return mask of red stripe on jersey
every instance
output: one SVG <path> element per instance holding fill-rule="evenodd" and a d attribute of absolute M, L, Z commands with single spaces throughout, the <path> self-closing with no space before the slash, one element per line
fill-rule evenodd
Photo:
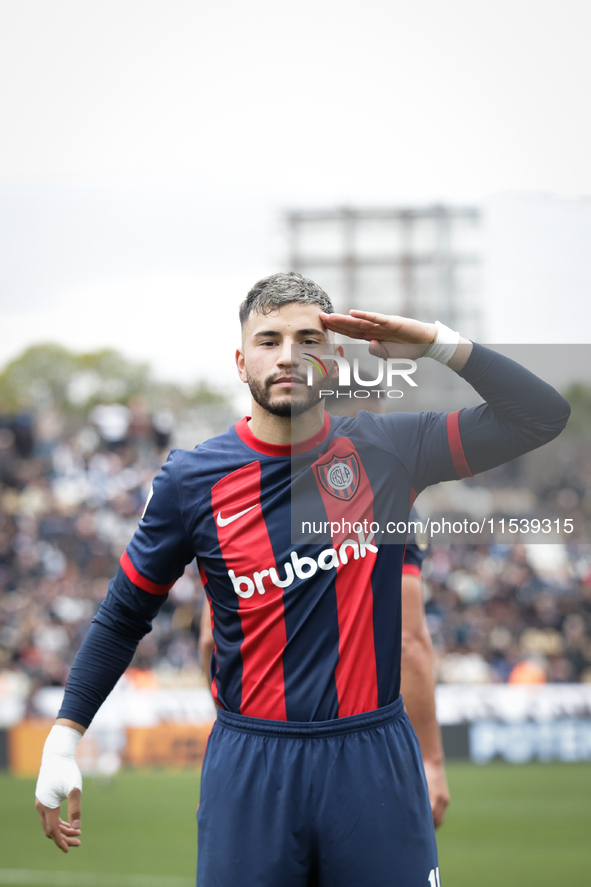
<path fill-rule="evenodd" d="M 418 565 L 409 563 L 403 563 L 402 574 L 408 574 L 412 575 L 421 576 L 421 569 Z"/>
<path fill-rule="evenodd" d="M 449 444 L 453 462 L 459 478 L 472 477 L 473 475 L 467 463 L 461 439 L 459 427 L 459 416 L 460 410 L 447 414 L 447 431 Z"/>
<path fill-rule="evenodd" d="M 376 554 L 366 549 L 363 557 L 358 533 L 346 531 L 333 535 L 333 547 L 341 555 L 342 546 L 348 541 L 353 543 L 344 547 L 348 562 L 344 565 L 340 556 L 335 580 L 339 633 L 339 657 L 335 672 L 336 687 L 339 704 L 339 718 L 378 709 L 377 671 L 373 625 L 373 597 L 371 580 Z M 337 522 L 344 531 L 346 526 L 343 521 L 351 523 L 367 521 L 368 532 L 362 532 L 364 540 L 371 536 L 369 526 L 373 520 L 373 493 L 365 470 L 353 444 L 347 437 L 333 439 L 326 454 L 322 456 L 314 466 L 315 475 L 329 521 Z M 319 475 L 319 466 L 331 462 L 335 455 L 344 461 L 354 453 L 359 469 L 358 488 L 350 499 L 336 498 L 340 491 L 335 488 L 335 496 L 328 492 Z"/>
<path fill-rule="evenodd" d="M 261 473 L 259 461 L 255 461 L 222 478 L 212 489 L 212 505 L 221 552 L 228 570 L 234 573 L 233 585 L 250 596 L 239 596 L 239 612 L 244 639 L 241 646 L 243 669 L 240 713 L 248 716 L 278 720 L 287 720 L 286 709 L 283 664 L 283 653 L 286 643 L 283 589 L 273 584 L 267 571 L 276 570 L 275 558 L 261 506 Z"/>
<path fill-rule="evenodd" d="M 132 583 L 141 589 L 153 595 L 163 595 L 167 593 L 175 583 L 173 582 L 164 585 L 155 583 L 147 579 L 137 572 L 125 550 L 120 559 L 120 565 L 126 575 Z"/>

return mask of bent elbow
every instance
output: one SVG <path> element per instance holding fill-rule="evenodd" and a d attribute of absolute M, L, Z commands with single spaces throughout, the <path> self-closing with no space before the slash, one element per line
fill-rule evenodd
<path fill-rule="evenodd" d="M 548 437 L 548 441 L 555 439 L 565 429 L 571 414 L 571 404 L 562 397 L 560 397 L 562 409 L 560 413 L 547 425 Z"/>
<path fill-rule="evenodd" d="M 561 431 L 564 429 L 570 417 L 572 410 L 570 403 L 566 399 L 562 398 L 564 405 L 564 411 L 563 415 L 560 420 L 561 424 Z"/>
<path fill-rule="evenodd" d="M 424 661 L 425 657 L 430 655 L 431 651 L 431 643 L 429 634 L 425 631 L 407 633 L 403 631 L 402 635 L 401 654 L 402 659 L 407 663 L 414 666 Z"/>

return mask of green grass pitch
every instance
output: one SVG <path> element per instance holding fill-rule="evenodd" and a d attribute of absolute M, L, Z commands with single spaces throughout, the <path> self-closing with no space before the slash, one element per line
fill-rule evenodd
<path fill-rule="evenodd" d="M 85 780 L 83 803 L 83 846 L 64 855 L 43 836 L 33 804 L 34 780 L 0 776 L 0 885 L 35 887 L 190 887 L 194 882 L 196 847 L 195 813 L 198 801 L 198 776 L 193 773 L 130 773 L 119 774 L 110 785 L 102 785 L 91 778 Z M 439 833 L 440 865 L 443 887 L 551 887 L 591 883 L 591 764 L 488 765 L 450 764 L 448 770 L 452 799 L 446 823 Z"/>

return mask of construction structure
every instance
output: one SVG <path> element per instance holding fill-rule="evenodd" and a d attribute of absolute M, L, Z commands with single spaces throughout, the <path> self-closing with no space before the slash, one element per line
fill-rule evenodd
<path fill-rule="evenodd" d="M 293 210 L 286 213 L 290 269 L 313 279 L 329 293 L 338 312 L 356 308 L 425 319 L 437 319 L 473 338 L 482 338 L 479 298 L 480 231 L 481 213 L 477 208 L 434 205 L 423 207 L 364 208 L 343 207 L 335 209 Z"/>
<path fill-rule="evenodd" d="M 334 209 L 292 210 L 285 213 L 288 245 L 288 268 L 313 279 L 329 293 L 337 313 L 345 313 L 354 308 L 412 317 L 422 320 L 439 320 L 472 339 L 483 340 L 480 302 L 481 212 L 477 208 L 440 205 L 422 207 L 362 208 L 343 207 Z M 403 400 L 386 400 L 381 406 L 382 410 L 404 409 L 417 410 L 438 408 L 450 410 L 479 401 L 453 373 L 444 374 L 428 360 L 420 365 L 420 386 L 406 392 Z M 361 358 L 367 378 L 371 378 L 371 362 Z M 360 400 L 358 407 L 368 405 Z"/>

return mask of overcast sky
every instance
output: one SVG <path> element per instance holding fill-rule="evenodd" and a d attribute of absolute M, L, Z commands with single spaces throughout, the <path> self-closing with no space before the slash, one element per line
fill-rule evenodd
<path fill-rule="evenodd" d="M 219 354 L 232 355 L 236 332 L 232 312 L 253 280 L 281 266 L 280 211 L 287 206 L 448 201 L 477 203 L 497 191 L 542 191 L 565 195 L 591 195 L 591 128 L 589 112 L 591 7 L 587 2 L 534 0 L 413 0 L 312 0 L 208 3 L 152 0 L 4 0 L 0 4 L 0 230 L 5 257 L 0 268 L 0 364 L 33 340 L 52 338 L 82 348 L 115 345 L 133 356 L 152 358 L 161 374 L 186 378 L 194 372 L 223 376 Z"/>

